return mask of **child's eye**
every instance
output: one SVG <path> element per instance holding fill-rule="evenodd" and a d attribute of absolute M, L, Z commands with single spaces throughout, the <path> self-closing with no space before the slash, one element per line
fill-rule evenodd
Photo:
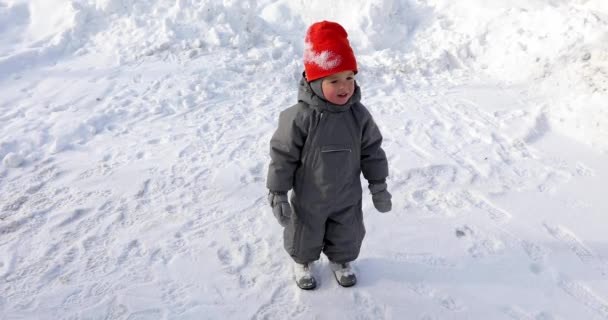
<path fill-rule="evenodd" d="M 347 80 L 351 81 L 349 80 L 354 80 L 354 77 L 347 77 Z"/>
<path fill-rule="evenodd" d="M 332 80 L 330 83 L 334 84 L 338 82 L 337 80 Z"/>

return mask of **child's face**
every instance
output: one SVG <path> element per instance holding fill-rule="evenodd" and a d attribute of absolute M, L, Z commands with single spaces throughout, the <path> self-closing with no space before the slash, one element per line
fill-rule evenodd
<path fill-rule="evenodd" d="M 328 101 L 334 104 L 339 105 L 343 105 L 350 99 L 354 92 L 355 86 L 355 82 L 354 77 L 355 75 L 353 71 L 345 71 L 337 73 L 328 76 L 323 79 L 322 84 L 322 88 L 323 94 Z"/>

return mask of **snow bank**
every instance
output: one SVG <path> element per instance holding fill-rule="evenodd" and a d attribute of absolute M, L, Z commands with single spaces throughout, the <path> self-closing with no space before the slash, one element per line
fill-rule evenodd
<path fill-rule="evenodd" d="M 193 58 L 200 52 L 222 48 L 246 50 L 265 44 L 270 44 L 277 38 L 283 38 L 295 46 L 294 59 L 299 60 L 299 53 L 303 50 L 301 42 L 306 28 L 312 22 L 323 19 L 339 21 L 346 27 L 358 55 L 369 65 L 382 65 L 393 70 L 430 76 L 459 69 L 482 71 L 496 78 L 515 82 L 545 75 L 565 54 L 582 58 L 586 53 L 584 49 L 599 44 L 606 35 L 608 5 L 599 1 L 558 2 L 548 5 L 543 1 L 506 0 L 499 2 L 472 0 L 454 2 L 445 0 L 419 1 L 410 0 L 334 1 L 313 0 L 305 3 L 285 0 L 271 1 L 239 1 L 145 0 L 141 1 L 121 0 L 43 1 L 17 1 L 0 9 L 0 17 L 8 17 L 1 24 L 19 45 L 15 47 L 1 48 L 2 57 L 13 56 L 10 52 L 25 48 L 55 48 L 60 52 L 70 42 L 71 53 L 80 49 L 79 53 L 93 51 L 108 56 L 116 56 L 125 62 L 152 55 L 166 50 L 184 51 Z M 43 11 L 45 18 L 37 18 Z"/>
<path fill-rule="evenodd" d="M 262 21 L 256 15 L 255 1 L 192 1 L 186 0 L 164 1 L 98 0 L 86 6 L 91 16 L 95 16 L 97 24 L 103 26 L 90 39 L 90 45 L 85 49 L 107 55 L 117 55 L 121 62 L 128 62 L 169 51 L 175 53 L 183 53 L 186 57 L 194 58 L 203 52 L 207 52 L 220 47 L 235 49 L 248 49 L 256 46 L 264 33 L 260 29 Z"/>
<path fill-rule="evenodd" d="M 530 91 L 547 97 L 551 103 L 541 107 L 542 111 L 548 117 L 551 127 L 586 143 L 590 143 L 603 150 L 608 150 L 608 113 L 604 105 L 608 98 L 608 3 L 600 1 L 553 2 L 549 5 L 544 1 L 518 1 L 488 2 L 471 0 L 464 2 L 435 1 L 435 10 L 439 13 L 429 28 L 420 31 L 415 40 L 419 56 L 432 56 L 434 52 L 444 52 L 450 62 L 444 70 L 435 68 L 433 74 L 454 68 L 463 68 L 507 83 L 526 86 Z M 425 70 L 419 68 L 420 63 L 406 58 L 407 70 Z"/>
<path fill-rule="evenodd" d="M 284 72 L 286 64 L 301 70 L 302 41 L 306 27 L 312 22 L 324 19 L 338 21 L 348 30 L 363 73 L 390 74 L 413 82 L 440 77 L 451 79 L 474 76 L 482 76 L 512 84 L 524 84 L 530 91 L 553 98 L 555 103 L 541 107 L 552 127 L 603 149 L 608 149 L 606 133 L 608 118 L 601 101 L 606 101 L 608 85 L 608 64 L 606 55 L 608 39 L 608 5 L 604 0 L 578 1 L 505 0 L 501 1 L 466 0 L 462 1 L 434 0 L 425 1 L 409 0 L 332 1 L 314 0 L 306 2 L 278 1 L 117 0 L 84 0 L 76 1 L 14 0 L 0 5 L 0 35 L 9 40 L 0 43 L 0 75 L 16 74 L 37 65 L 50 65 L 61 59 L 90 54 L 98 61 L 111 64 L 127 64 L 144 59 L 166 59 L 169 54 L 181 59 L 195 59 L 203 55 L 223 50 L 237 50 L 256 60 L 271 59 L 282 62 L 268 65 L 272 72 Z"/>
<path fill-rule="evenodd" d="M 82 38 L 81 34 L 83 27 L 83 17 L 76 3 L 64 1 L 56 1 L 34 0 L 28 1 L 19 0 L 6 4 L 0 3 L 0 37 L 8 39 L 0 44 L 0 78 L 33 67 L 55 63 L 67 52 L 72 52 L 79 47 Z"/>

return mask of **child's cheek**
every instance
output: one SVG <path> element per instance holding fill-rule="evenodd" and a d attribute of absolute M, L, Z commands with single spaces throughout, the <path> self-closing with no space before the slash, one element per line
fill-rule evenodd
<path fill-rule="evenodd" d="M 336 96 L 336 91 L 334 87 L 330 85 L 328 85 L 323 88 L 323 93 L 326 98 L 332 98 Z"/>

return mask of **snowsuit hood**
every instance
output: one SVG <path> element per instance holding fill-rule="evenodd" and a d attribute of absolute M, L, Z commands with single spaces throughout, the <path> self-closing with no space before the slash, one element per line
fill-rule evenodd
<path fill-rule="evenodd" d="M 331 112 L 344 112 L 350 109 L 353 104 L 360 102 L 361 94 L 358 84 L 355 81 L 355 91 L 347 103 L 343 105 L 336 105 L 326 100 L 321 91 L 320 85 L 323 79 L 319 79 L 309 83 L 303 74 L 301 81 L 300 79 L 298 94 L 298 101 L 303 102 L 314 108 L 320 112 L 328 111 Z M 317 89 L 313 86 L 317 84 Z"/>

